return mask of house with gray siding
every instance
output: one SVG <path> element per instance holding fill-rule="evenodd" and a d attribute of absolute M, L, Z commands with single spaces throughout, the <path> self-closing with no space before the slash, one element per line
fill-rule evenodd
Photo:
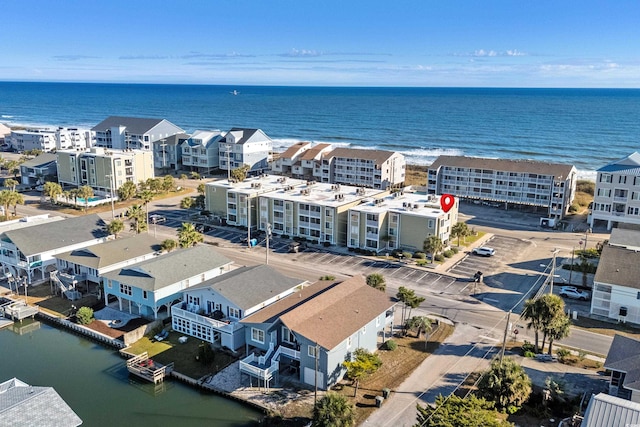
<path fill-rule="evenodd" d="M 261 129 L 239 128 L 232 128 L 220 139 L 218 144 L 219 150 L 219 168 L 224 171 L 236 169 L 246 165 L 249 167 L 249 173 L 255 174 L 264 172 L 268 169 L 273 157 L 273 142 Z"/>
<path fill-rule="evenodd" d="M 95 145 L 101 147 L 125 150 L 132 149 L 151 150 L 154 143 L 168 137 L 185 132 L 181 128 L 164 119 L 111 116 L 90 129 L 95 135 Z"/>
<path fill-rule="evenodd" d="M 294 372 L 300 382 L 323 389 L 327 389 L 338 382 L 345 373 L 343 362 L 351 359 L 353 353 L 358 347 L 373 352 L 391 335 L 395 302 L 386 294 L 367 285 L 364 276 L 355 276 L 341 282 L 331 281 L 319 281 L 244 318 L 247 357 L 240 362 L 240 371 L 269 387 L 282 371 Z"/>

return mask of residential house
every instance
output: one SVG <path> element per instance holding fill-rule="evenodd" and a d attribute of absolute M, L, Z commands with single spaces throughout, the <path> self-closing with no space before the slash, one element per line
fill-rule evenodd
<path fill-rule="evenodd" d="M 401 187 L 405 180 L 406 162 L 404 156 L 397 152 L 378 150 L 343 148 L 339 147 L 323 155 L 320 168 L 316 169 L 316 177 L 320 182 L 358 186 L 363 186 L 371 188 L 385 190 L 392 187 Z"/>
<path fill-rule="evenodd" d="M 172 324 L 173 329 L 180 332 L 211 343 L 217 343 L 230 349 L 235 350 L 245 345 L 244 325 L 238 321 L 305 286 L 303 280 L 286 277 L 266 264 L 248 267 L 242 267 L 221 276 L 215 277 L 185 290 L 183 294 L 182 303 L 171 306 Z"/>
<path fill-rule="evenodd" d="M 278 155 L 273 161 L 271 165 L 271 171 L 276 174 L 280 174 L 288 176 L 292 176 L 292 167 L 298 160 L 300 156 L 311 148 L 312 144 L 309 142 L 297 142 Z"/>
<path fill-rule="evenodd" d="M 160 169 L 165 173 L 171 170 L 176 171 L 182 169 L 182 144 L 191 136 L 185 133 L 178 133 L 153 142 L 153 150 L 154 166 L 156 169 Z"/>
<path fill-rule="evenodd" d="M 625 158 L 612 162 L 597 170 L 595 193 L 588 221 L 591 228 L 601 223 L 605 221 L 608 230 L 620 224 L 627 224 L 640 225 L 640 153 L 634 152 Z"/>
<path fill-rule="evenodd" d="M 357 248 L 379 252 L 383 250 L 404 249 L 414 251 L 423 251 L 424 241 L 430 236 L 436 236 L 442 241 L 445 248 L 449 246 L 451 229 L 458 219 L 458 201 L 454 198 L 454 203 L 446 213 L 442 208 L 440 201 L 443 196 L 429 195 L 408 192 L 404 190 L 360 204 L 349 209 L 347 231 L 347 246 L 351 248 Z"/>
<path fill-rule="evenodd" d="M 160 309 L 165 308 L 168 316 L 170 306 L 181 298 L 184 291 L 191 287 L 228 272 L 231 268 L 232 261 L 220 254 L 209 245 L 199 245 L 189 248 L 178 250 L 162 256 L 119 268 L 103 274 L 102 279 L 105 297 L 105 304 L 109 304 L 110 298 L 115 298 L 118 303 L 118 309 L 133 314 L 157 319 Z"/>
<path fill-rule="evenodd" d="M 151 150 L 154 143 L 170 137 L 177 134 L 183 134 L 184 130 L 164 119 L 110 116 L 92 128 L 91 131 L 95 133 L 95 146 L 120 150 L 130 149 Z"/>
<path fill-rule="evenodd" d="M 591 396 L 580 427 L 628 427 L 636 425 L 640 425 L 640 403 L 633 402 L 603 393 Z"/>
<path fill-rule="evenodd" d="M 57 155 L 50 153 L 44 153 L 36 157 L 23 162 L 20 166 L 21 183 L 24 185 L 34 186 L 45 183 L 45 179 L 49 181 L 55 181 L 57 176 Z"/>
<path fill-rule="evenodd" d="M 78 416 L 52 387 L 33 386 L 15 378 L 0 383 L 0 424 L 7 426 L 56 426 L 73 427 L 81 425 L 82 421 Z"/>
<path fill-rule="evenodd" d="M 77 187 L 88 185 L 98 194 L 108 194 L 115 193 L 125 182 L 130 181 L 137 184 L 150 178 L 154 178 L 153 155 L 150 151 L 134 150 L 107 150 L 101 147 L 94 147 L 86 151 L 77 151 L 69 150 L 57 152 L 57 164 L 58 180 L 61 185 Z"/>
<path fill-rule="evenodd" d="M 196 131 L 192 136 L 182 143 L 181 147 L 182 155 L 182 164 L 186 169 L 203 173 L 208 173 L 213 169 L 219 169 L 219 148 L 218 143 L 222 137 L 221 131 Z"/>
<path fill-rule="evenodd" d="M 245 327 L 247 357 L 240 362 L 240 371 L 269 385 L 277 375 L 292 370 L 301 382 L 321 389 L 328 389 L 342 378 L 345 372 L 343 362 L 351 359 L 353 353 L 358 347 L 374 352 L 390 335 L 393 325 L 394 302 L 385 293 L 368 286 L 363 276 L 355 276 L 342 282 L 320 281 L 272 304 L 241 320 Z"/>
<path fill-rule="evenodd" d="M 528 206 L 538 208 L 548 217 L 541 220 L 541 224 L 551 226 L 566 215 L 575 195 L 577 169 L 571 165 L 523 160 L 496 159 L 461 156 L 440 156 L 428 167 L 427 191 L 432 194 L 450 194 L 465 200 L 493 203 L 509 208 Z"/>
<path fill-rule="evenodd" d="M 323 157 L 332 150 L 331 144 L 323 143 L 319 143 L 302 153 L 292 167 L 291 176 L 295 178 L 310 180 L 316 180 L 322 182 L 333 182 L 322 178 L 320 171 Z"/>
<path fill-rule="evenodd" d="M 267 170 L 272 160 L 273 142 L 261 129 L 237 128 L 232 128 L 219 141 L 219 169 L 226 171 L 236 169 L 247 165 L 251 174 L 261 173 Z"/>
<path fill-rule="evenodd" d="M 105 242 L 109 236 L 105 229 L 105 224 L 101 218 L 94 214 L 63 219 L 57 218 L 40 218 L 36 220 L 15 222 L 6 226 L 6 229 L 0 228 L 0 261 L 3 267 L 3 273 L 9 273 L 14 279 L 26 277 L 26 281 L 29 285 L 34 282 L 48 280 L 50 271 L 55 269 L 55 255 Z"/>
<path fill-rule="evenodd" d="M 63 292 L 76 291 L 76 287 L 79 282 L 86 282 L 89 289 L 89 282 L 96 284 L 101 283 L 101 277 L 105 273 L 150 259 L 155 258 L 162 254 L 161 242 L 148 233 L 143 233 L 134 236 L 111 240 L 87 247 L 61 253 L 54 256 L 57 270 L 51 272 L 51 279 Z"/>
<path fill-rule="evenodd" d="M 640 404 L 640 341 L 636 339 L 622 335 L 616 333 L 611 345 L 604 364 L 604 368 L 611 372 L 609 388 L 609 395 L 615 396 L 626 400 L 630 400 Z"/>
<path fill-rule="evenodd" d="M 591 303 L 591 314 L 605 317 L 612 320 L 640 324 L 640 283 L 638 279 L 640 275 L 640 231 L 625 229 L 613 229 L 608 244 L 603 247 L 594 278 L 594 286 Z"/>

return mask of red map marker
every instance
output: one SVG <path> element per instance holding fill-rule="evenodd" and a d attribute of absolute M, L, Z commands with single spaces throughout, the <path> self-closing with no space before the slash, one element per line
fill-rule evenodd
<path fill-rule="evenodd" d="M 442 210 L 446 213 L 453 207 L 455 203 L 455 197 L 449 194 L 443 194 L 440 199 L 440 202 Z"/>

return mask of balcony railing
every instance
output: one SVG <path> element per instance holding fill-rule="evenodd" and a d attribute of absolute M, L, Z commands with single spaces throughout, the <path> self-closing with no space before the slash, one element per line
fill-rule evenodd
<path fill-rule="evenodd" d="M 183 309 L 176 306 L 171 307 L 172 316 L 176 316 L 196 322 L 200 324 L 209 326 L 217 330 L 217 331 L 231 333 L 242 328 L 242 325 L 236 321 L 226 320 L 228 321 L 218 320 Z"/>

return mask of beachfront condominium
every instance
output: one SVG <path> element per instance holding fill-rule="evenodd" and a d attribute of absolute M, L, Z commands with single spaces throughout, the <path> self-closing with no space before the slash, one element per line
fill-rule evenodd
<path fill-rule="evenodd" d="M 155 142 L 171 136 L 184 132 L 181 128 L 164 119 L 111 116 L 90 129 L 95 135 L 95 145 L 99 147 L 103 147 L 111 149 L 132 149 L 151 150 Z"/>
<path fill-rule="evenodd" d="M 190 135 L 185 133 L 179 133 L 156 141 L 152 143 L 152 148 L 154 160 L 154 167 L 163 173 L 167 173 L 170 171 L 177 171 L 182 169 L 182 145 L 186 140 L 190 138 Z"/>
<path fill-rule="evenodd" d="M 47 152 L 64 149 L 83 149 L 91 146 L 91 133 L 88 129 L 57 127 L 59 128 L 30 128 L 26 129 L 12 130 L 8 139 L 8 144 L 14 149 L 20 152 L 35 150 Z"/>
<path fill-rule="evenodd" d="M 635 152 L 624 158 L 610 163 L 597 170 L 596 184 L 593 204 L 588 221 L 591 228 L 605 222 L 608 230 L 621 224 L 640 226 L 640 153 Z"/>
<path fill-rule="evenodd" d="M 218 141 L 219 155 L 219 168 L 227 172 L 247 165 L 250 174 L 262 173 L 268 169 L 273 157 L 273 142 L 261 129 L 239 128 L 232 128 Z"/>
<path fill-rule="evenodd" d="M 99 147 L 94 147 L 86 151 L 66 150 L 57 152 L 57 162 L 58 180 L 61 185 L 66 186 L 78 187 L 88 185 L 96 191 L 104 194 L 114 192 L 127 181 L 131 181 L 137 185 L 141 181 L 154 178 L 153 157 L 152 152 L 139 150 L 109 150 Z"/>
<path fill-rule="evenodd" d="M 571 165 L 523 160 L 496 159 L 459 156 L 439 156 L 428 169 L 427 190 L 430 194 L 451 194 L 464 200 L 489 203 L 507 209 L 529 207 L 540 211 L 547 216 L 540 221 L 542 225 L 552 225 L 566 215 L 575 195 L 577 169 Z"/>
<path fill-rule="evenodd" d="M 449 244 L 452 225 L 458 221 L 458 201 L 454 199 L 454 203 L 446 213 L 442 208 L 440 202 L 441 196 L 428 195 L 403 191 L 398 191 L 384 197 L 371 200 L 351 208 L 348 217 L 348 226 L 347 247 L 356 248 L 378 252 L 385 250 L 400 249 L 414 251 L 423 251 L 425 240 L 432 236 L 438 237 L 446 248 Z"/>
<path fill-rule="evenodd" d="M 181 144 L 182 158 L 182 163 L 184 168 L 195 172 L 204 173 L 208 173 L 213 169 L 219 169 L 219 148 L 218 144 L 220 139 L 222 139 L 222 133 L 219 131 L 196 131 L 193 135 Z"/>

